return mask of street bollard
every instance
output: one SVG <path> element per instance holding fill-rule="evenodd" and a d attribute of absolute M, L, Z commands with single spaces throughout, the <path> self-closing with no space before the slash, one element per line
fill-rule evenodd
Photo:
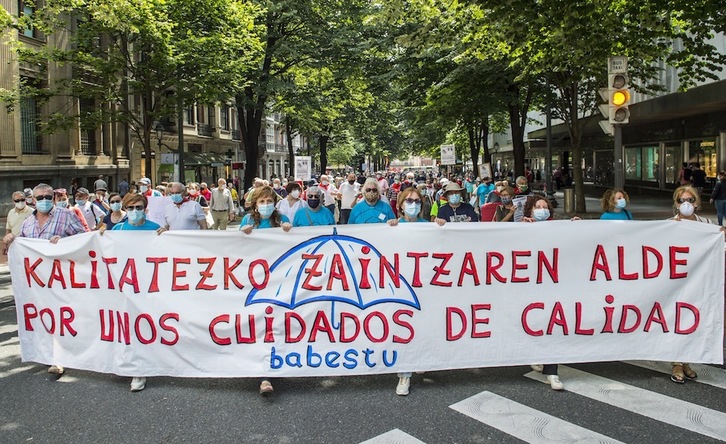
<path fill-rule="evenodd" d="M 575 192 L 574 188 L 564 188 L 564 213 L 573 213 L 575 210 Z"/>

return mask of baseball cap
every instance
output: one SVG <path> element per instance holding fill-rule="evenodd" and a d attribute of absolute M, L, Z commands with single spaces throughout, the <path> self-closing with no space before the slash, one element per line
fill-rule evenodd
<path fill-rule="evenodd" d="M 150 179 L 143 177 L 139 180 L 139 182 L 140 184 L 151 185 L 151 183 Z"/>

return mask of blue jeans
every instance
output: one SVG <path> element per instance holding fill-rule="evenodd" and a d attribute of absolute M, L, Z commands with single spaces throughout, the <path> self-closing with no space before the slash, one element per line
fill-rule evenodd
<path fill-rule="evenodd" d="M 726 213 L 726 199 L 720 199 L 714 201 L 717 212 L 717 216 L 718 224 L 722 226 L 723 226 L 723 222 L 724 216 Z"/>

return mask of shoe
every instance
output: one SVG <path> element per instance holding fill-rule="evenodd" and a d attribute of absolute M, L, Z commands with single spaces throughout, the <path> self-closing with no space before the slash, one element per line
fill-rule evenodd
<path fill-rule="evenodd" d="M 396 394 L 400 396 L 405 396 L 409 394 L 410 381 L 410 377 L 399 377 L 399 381 L 397 386 L 396 389 Z"/>
<path fill-rule="evenodd" d="M 133 377 L 130 386 L 130 390 L 133 392 L 137 392 L 142 390 L 145 388 L 146 378 L 144 377 Z"/>
<path fill-rule="evenodd" d="M 673 366 L 672 364 L 672 369 L 671 380 L 676 383 L 679 384 L 684 384 L 685 380 L 685 375 L 683 371 L 683 365 L 679 364 L 674 364 Z"/>
<path fill-rule="evenodd" d="M 543 365 L 541 364 L 534 364 L 536 365 L 531 365 L 531 369 L 536 372 L 542 373 L 543 369 Z"/>
<path fill-rule="evenodd" d="M 559 375 L 547 375 L 547 379 L 549 382 L 553 390 L 560 391 L 564 390 L 564 385 L 560 380 L 558 376 Z"/>
<path fill-rule="evenodd" d="M 52 374 L 61 375 L 64 373 L 64 367 L 56 365 L 51 365 L 48 369 L 48 373 Z"/>
<path fill-rule="evenodd" d="M 682 366 L 685 377 L 692 380 L 697 378 L 697 376 L 696 372 L 692 370 L 689 364 L 683 364 Z"/>
<path fill-rule="evenodd" d="M 259 388 L 260 395 L 267 395 L 271 394 L 274 390 L 272 384 L 267 380 L 263 380 L 260 385 L 260 390 Z"/>

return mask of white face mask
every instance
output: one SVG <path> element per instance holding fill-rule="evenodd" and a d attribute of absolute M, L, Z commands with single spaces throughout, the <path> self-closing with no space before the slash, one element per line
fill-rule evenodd
<path fill-rule="evenodd" d="M 148 189 L 148 187 L 144 185 L 141 185 L 139 188 L 140 192 L 145 193 Z"/>
<path fill-rule="evenodd" d="M 291 195 L 294 199 L 298 199 L 299 198 L 301 193 L 300 190 L 295 189 L 290 193 Z"/>
<path fill-rule="evenodd" d="M 15 204 L 15 208 L 19 210 L 21 210 L 25 208 L 26 207 L 26 203 L 24 201 L 22 202 L 16 202 Z"/>
<path fill-rule="evenodd" d="M 695 209 L 693 204 L 689 202 L 683 202 L 679 207 L 679 211 L 681 215 L 688 217 L 692 215 L 693 215 Z"/>

